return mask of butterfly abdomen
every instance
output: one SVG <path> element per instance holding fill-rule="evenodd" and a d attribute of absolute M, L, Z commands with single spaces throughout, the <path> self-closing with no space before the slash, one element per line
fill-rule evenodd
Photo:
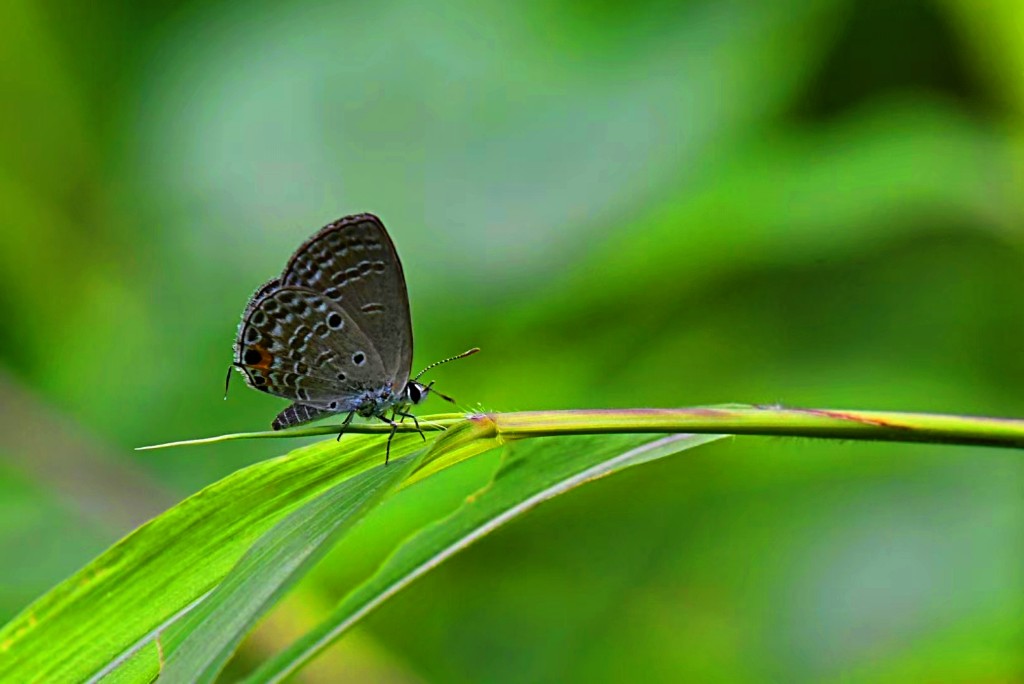
<path fill-rule="evenodd" d="M 305 404 L 296 403 L 291 405 L 276 416 L 272 423 L 272 430 L 279 430 L 313 421 L 327 414 L 327 412 Z"/>

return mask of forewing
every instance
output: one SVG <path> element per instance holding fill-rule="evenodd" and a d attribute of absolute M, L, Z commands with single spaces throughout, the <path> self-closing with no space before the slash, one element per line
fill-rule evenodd
<path fill-rule="evenodd" d="M 316 407 L 333 411 L 351 410 L 353 400 L 364 391 L 379 388 L 384 371 L 381 359 L 370 339 L 346 310 L 320 292 L 298 287 L 262 288 L 247 308 L 235 342 L 235 365 L 243 371 L 248 384 L 256 389 Z"/>
<path fill-rule="evenodd" d="M 372 214 L 360 214 L 343 218 L 328 225 L 300 246 L 287 265 L 281 279 L 283 286 L 307 288 L 319 292 L 346 311 L 370 341 L 380 356 L 384 371 L 377 379 L 391 383 L 396 392 L 403 390 L 410 374 L 412 358 L 412 332 L 408 298 L 402 266 L 392 242 L 380 220 Z"/>

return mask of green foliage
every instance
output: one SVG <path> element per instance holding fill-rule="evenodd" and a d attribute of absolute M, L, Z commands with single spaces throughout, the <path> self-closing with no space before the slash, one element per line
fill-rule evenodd
<path fill-rule="evenodd" d="M 350 592 L 326 620 L 253 675 L 252 681 L 273 681 L 293 671 L 328 646 L 368 612 L 415 579 L 479 538 L 542 502 L 587 482 L 645 462 L 664 457 L 721 438 L 715 435 L 678 435 L 654 440 L 633 436 L 570 438 L 546 441 L 516 442 L 505 448 L 499 467 L 486 485 L 466 498 L 465 503 L 450 515 L 423 528 L 404 542 L 375 574 Z"/>
<path fill-rule="evenodd" d="M 144 636 L 166 624 L 220 583 L 249 547 L 286 515 L 339 483 L 379 465 L 381 451 L 375 439 L 359 436 L 341 446 L 330 441 L 301 448 L 287 456 L 250 466 L 207 488 L 144 525 L 39 600 L 2 630 L 3 657 L 0 661 L 0 679 L 29 677 L 69 681 L 81 680 L 100 671 Z M 409 439 L 399 449 L 408 451 Z"/>
<path fill-rule="evenodd" d="M 191 494 L 282 451 L 279 441 L 231 442 L 212 449 L 136 452 L 138 446 L 190 436 L 265 429 L 282 402 L 238 387 L 222 402 L 221 383 L 242 304 L 314 229 L 346 213 L 371 210 L 383 216 L 403 258 L 412 303 L 418 367 L 475 344 L 484 354 L 432 376 L 465 412 L 746 403 L 1024 416 L 1023 300 L 1024 32 L 1019 0 L 781 0 L 585 3 L 574 0 L 383 2 L 58 3 L 53 0 L 10 0 L 0 10 L 0 435 L 0 622 L 8 621 L 136 527 Z M 624 473 L 555 500 L 461 553 L 376 610 L 307 672 L 333 682 L 355 671 L 379 681 L 606 683 L 630 676 L 642 681 L 1021 680 L 1023 460 L 1011 449 L 739 437 Z M 344 537 L 241 647 L 225 678 L 240 676 L 309 630 L 419 529 L 412 522 L 447 516 L 484 483 L 499 455 L 490 452 L 389 496 Z M 240 557 L 227 539 L 193 568 L 209 589 Z M 158 610 L 162 595 L 136 606 L 106 584 L 111 609 L 130 624 L 133 610 Z M 80 637 L 77 617 L 46 633 L 53 641 Z M 125 666 L 153 667 L 160 657 L 153 643 Z M 118 650 L 102 633 L 85 652 Z"/>
<path fill-rule="evenodd" d="M 412 450 L 414 437 L 403 440 L 390 467 L 369 467 L 380 455 L 380 441 L 364 437 L 348 438 L 344 447 L 334 439 L 241 471 L 199 493 L 139 529 L 47 595 L 0 631 L 5 656 L 0 662 L 0 678 L 15 680 L 36 677 L 58 680 L 81 680 L 102 675 L 137 680 L 153 669 L 167 682 L 213 681 L 252 625 L 341 537 L 371 509 L 426 462 L 458 461 L 496 446 L 492 433 L 469 421 L 448 431 L 429 447 Z M 276 660 L 272 667 L 295 667 L 325 644 L 325 630 L 334 638 L 345 627 L 426 569 L 537 503 L 589 480 L 713 440 L 716 436 L 680 437 L 651 440 L 647 438 L 613 438 L 522 444 L 509 448 L 492 482 L 452 515 L 437 523 L 428 519 L 415 523 L 425 529 L 401 546 L 379 573 L 357 588 L 326 625 Z"/>
<path fill-rule="evenodd" d="M 255 681 L 275 680 L 295 670 L 383 601 L 443 560 L 539 503 L 597 478 L 720 438 L 716 435 L 680 435 L 655 439 L 605 433 L 620 431 L 641 433 L 683 430 L 805 435 L 1016 446 L 1024 446 L 1024 421 L 947 416 L 726 406 L 671 410 L 561 411 L 473 415 L 452 425 L 428 447 L 417 448 L 414 434 L 400 437 L 391 466 L 371 467 L 376 440 L 366 437 L 331 440 L 241 471 L 196 495 L 144 526 L 34 604 L 0 632 L 5 657 L 0 663 L 0 677 L 81 679 L 105 676 L 143 678 L 150 671 L 169 682 L 214 682 L 242 640 L 275 603 L 372 510 L 402 487 L 494 448 L 502 450 L 500 463 L 485 485 L 469 494 L 460 508 L 437 520 L 428 514 L 411 522 L 412 532 L 370 577 L 353 587 L 332 615 L 254 675 Z M 562 440 L 502 443 L 509 440 L 562 434 Z M 298 428 L 280 436 L 337 428 Z M 441 416 L 423 420 L 429 424 L 452 419 Z"/>

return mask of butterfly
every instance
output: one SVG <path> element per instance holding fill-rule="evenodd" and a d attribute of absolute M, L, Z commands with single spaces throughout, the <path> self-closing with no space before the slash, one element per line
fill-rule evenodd
<path fill-rule="evenodd" d="M 408 295 L 401 263 L 392 241 L 379 217 L 366 213 L 344 217 L 322 228 L 295 251 L 282 273 L 257 289 L 244 309 L 234 345 L 234 359 L 226 381 L 225 394 L 233 368 L 240 369 L 249 387 L 294 401 L 271 422 L 274 431 L 310 422 L 334 414 L 346 414 L 338 439 L 356 415 L 390 424 L 385 463 L 389 460 L 391 442 L 398 427 L 397 419 L 411 418 L 422 436 L 418 421 L 408 408 L 422 402 L 432 390 L 433 382 L 425 385 L 418 381 L 422 374 L 438 365 L 476 353 L 476 348 L 432 364 L 410 380 L 413 342 Z M 453 399 L 433 390 L 439 397 L 454 403 Z"/>

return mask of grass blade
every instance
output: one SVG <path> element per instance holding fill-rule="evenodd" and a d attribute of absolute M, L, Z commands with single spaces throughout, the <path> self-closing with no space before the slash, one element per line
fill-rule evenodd
<path fill-rule="evenodd" d="M 364 511 L 390 492 L 409 488 L 438 471 L 508 440 L 514 444 L 491 488 L 478 493 L 487 504 L 506 506 L 490 512 L 497 519 L 523 502 L 555 495 L 560 484 L 599 475 L 602 460 L 592 461 L 608 445 L 639 444 L 640 434 L 689 432 L 963 444 L 1021 448 L 1024 444 L 1024 420 L 872 411 L 851 411 L 734 405 L 683 409 L 578 410 L 429 416 L 420 423 L 447 430 L 429 449 L 413 459 L 409 472 L 365 475 L 381 462 L 382 437 L 352 435 L 339 443 L 331 439 L 239 471 L 207 488 L 144 525 L 41 598 L 0 630 L 0 680 L 82 681 L 109 675 L 113 680 L 130 681 L 169 662 L 169 677 L 210 679 L 219 670 L 247 629 Z M 455 534 L 457 527 L 429 528 L 433 520 L 413 521 L 424 531 L 411 539 L 377 575 L 350 595 L 338 616 L 315 636 L 289 650 L 268 672 L 295 668 L 354 619 L 394 591 L 372 584 L 386 578 L 395 591 L 430 566 L 477 537 L 469 530 L 445 543 L 427 534 Z M 197 442 L 337 433 L 338 426 L 321 426 L 280 432 L 227 435 Z M 603 439 L 574 442 L 550 460 L 544 451 L 561 440 L 526 440 L 533 436 L 606 435 Z M 396 460 L 422 448 L 417 437 L 401 434 L 394 443 Z M 336 490 L 337 507 L 311 505 L 321 496 L 354 478 L 352 485 Z M 460 524 L 486 525 L 470 516 L 485 509 L 468 507 Z M 231 572 L 245 552 L 263 538 L 250 557 Z M 270 531 L 293 512 L 297 516 L 277 533 Z M 388 427 L 360 426 L 358 431 L 375 432 Z M 529 478 L 506 492 L 519 476 Z"/>
<path fill-rule="evenodd" d="M 24 610 L 0 630 L 0 681 L 87 681 L 143 645 L 158 630 L 215 587 L 253 543 L 290 511 L 347 479 L 382 463 L 381 438 L 356 436 L 340 442 L 330 440 L 298 449 L 287 456 L 266 461 L 238 471 L 196 494 L 136 530 Z M 418 440 L 406 439 L 395 451 L 400 457 L 419 447 Z"/>
<path fill-rule="evenodd" d="M 509 445 L 491 483 L 469 498 L 465 504 L 449 516 L 427 527 L 407 540 L 384 564 L 374 576 L 351 592 L 323 623 L 254 673 L 249 682 L 276 682 L 292 674 L 364 616 L 417 578 L 483 536 L 542 502 L 589 481 L 641 463 L 671 455 L 720 438 L 715 435 L 674 435 L 657 439 L 632 436 L 539 440 Z"/>
<path fill-rule="evenodd" d="M 169 682 L 213 682 L 237 646 L 260 617 L 332 547 L 362 516 L 406 479 L 424 458 L 469 445 L 476 451 L 492 448 L 494 443 L 476 439 L 480 431 L 471 423 L 465 422 L 431 445 L 400 461 L 393 461 L 390 467 L 374 468 L 349 479 L 292 512 L 257 542 L 206 600 L 167 631 L 162 639 L 162 649 L 166 659 L 160 674 L 161 680 Z"/>
<path fill-rule="evenodd" d="M 258 540 L 206 600 L 159 636 L 165 660 L 159 677 L 166 682 L 212 682 L 246 634 L 263 614 L 330 548 L 330 540 L 343 533 L 405 477 L 416 461 L 415 455 L 393 462 L 389 468 L 375 468 L 339 484 L 291 513 Z"/>

